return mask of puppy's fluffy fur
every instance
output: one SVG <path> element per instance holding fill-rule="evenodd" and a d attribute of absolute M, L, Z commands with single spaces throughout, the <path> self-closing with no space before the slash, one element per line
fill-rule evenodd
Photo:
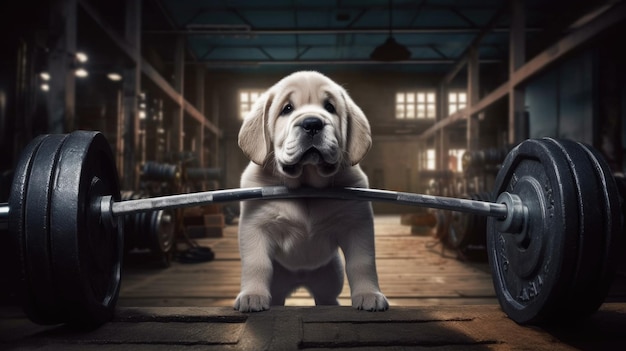
<path fill-rule="evenodd" d="M 386 310 L 389 304 L 379 288 L 375 262 L 372 204 L 366 202 L 320 199 L 290 199 L 282 200 L 242 202 L 239 229 L 239 244 L 242 263 L 241 290 L 235 302 L 235 309 L 244 312 L 268 310 L 271 305 L 284 305 L 285 299 L 296 288 L 303 286 L 311 292 L 317 305 L 338 305 L 337 298 L 342 289 L 344 267 L 337 248 L 342 249 L 345 259 L 345 268 L 349 282 L 353 308 L 369 310 Z M 311 71 L 300 71 L 285 77 L 263 94 L 256 102 L 244 120 L 239 135 L 239 145 L 251 161 L 241 176 L 241 187 L 284 185 L 291 188 L 306 187 L 368 187 L 368 181 L 358 164 L 371 146 L 370 126 L 364 114 L 343 88 L 324 75 Z"/>

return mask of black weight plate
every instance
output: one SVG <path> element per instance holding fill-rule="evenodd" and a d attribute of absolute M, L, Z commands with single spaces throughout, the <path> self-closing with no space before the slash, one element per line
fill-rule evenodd
<path fill-rule="evenodd" d="M 26 195 L 25 210 L 24 242 L 26 255 L 25 262 L 26 273 L 32 304 L 26 304 L 24 308 L 27 315 L 31 320 L 39 324 L 55 324 L 63 322 L 64 308 L 55 290 L 53 273 L 54 269 L 49 250 L 50 241 L 49 234 L 50 224 L 49 220 L 50 204 L 50 196 L 52 189 L 58 152 L 67 135 L 58 134 L 47 137 L 40 145 L 35 155 L 28 182 Z"/>
<path fill-rule="evenodd" d="M 576 185 L 570 169 L 570 164 L 557 147 L 545 140 L 526 140 L 513 149 L 506 158 L 496 178 L 493 198 L 506 191 L 520 197 L 529 214 L 524 233 L 520 234 L 499 233 L 495 217 L 488 219 L 487 239 L 488 255 L 495 290 L 501 307 L 510 318 L 519 323 L 533 323 L 553 318 L 557 312 L 559 301 L 567 294 L 575 268 L 577 256 L 576 250 L 578 242 L 578 203 L 576 199 Z"/>
<path fill-rule="evenodd" d="M 57 288 L 64 300 L 68 322 L 77 325 L 98 325 L 111 319 L 119 293 L 121 264 L 123 249 L 123 227 L 120 222 L 116 228 L 105 226 L 100 217 L 97 200 L 104 195 L 112 195 L 115 201 L 120 201 L 120 193 L 115 163 L 107 140 L 98 132 L 77 131 L 70 134 L 60 149 L 53 191 L 51 195 L 50 222 L 51 254 L 54 263 Z"/>
<path fill-rule="evenodd" d="M 461 249 L 465 247 L 469 244 L 469 240 L 471 239 L 470 234 L 472 230 L 473 222 L 473 215 L 461 212 L 454 211 L 450 213 L 450 223 L 448 227 L 448 233 L 446 240 L 447 245 L 454 249 Z M 461 198 L 468 198 L 466 195 Z"/>
<path fill-rule="evenodd" d="M 12 183 L 13 175 L 13 170 L 7 170 L 0 173 L 0 202 L 4 202 L 8 201 L 8 199 L 10 192 Z"/>
<path fill-rule="evenodd" d="M 136 238 L 136 247 L 143 249 L 149 248 L 149 221 L 147 220 L 148 216 L 148 212 L 141 212 L 136 214 L 135 213 L 136 219 L 136 230 L 135 234 Z"/>
<path fill-rule="evenodd" d="M 134 228 L 133 229 L 134 223 L 134 214 L 123 215 L 124 237 L 124 247 L 125 253 L 127 253 L 134 248 L 133 236 Z M 121 200 L 123 201 L 134 200 L 135 192 L 127 190 L 121 192 Z"/>
<path fill-rule="evenodd" d="M 138 247 L 142 248 L 147 249 L 151 248 L 153 238 L 151 224 L 151 219 L 152 211 L 144 212 L 138 213 L 138 233 L 137 231 L 138 239 Z"/>
<path fill-rule="evenodd" d="M 591 162 L 595 164 L 595 170 L 599 180 L 603 185 L 603 191 L 601 194 L 605 200 L 604 205 L 606 206 L 603 212 L 606 216 L 605 229 L 606 227 L 606 235 L 604 245 L 604 250 L 605 254 L 603 257 L 602 269 L 600 274 L 604 277 L 600 280 L 605 282 L 610 287 L 616 271 L 620 249 L 622 242 L 623 229 L 626 224 L 626 219 L 621 214 L 624 210 L 621 205 L 621 200 L 619 195 L 617 183 L 607 162 L 599 152 L 586 144 L 579 143 L 587 152 Z"/>
<path fill-rule="evenodd" d="M 597 192 L 590 192 L 591 186 L 587 192 L 587 196 L 596 209 L 592 216 L 597 212 L 599 216 L 592 223 L 584 239 L 588 241 L 589 237 L 593 237 L 595 245 L 588 261 L 595 266 L 589 270 L 590 279 L 586 285 L 584 280 L 579 283 L 581 290 L 573 290 L 578 294 L 570 296 L 571 303 L 564 304 L 561 308 L 565 314 L 585 316 L 595 312 L 604 301 L 607 295 L 614 276 L 622 225 L 620 201 L 616 182 L 612 175 L 609 167 L 603 157 L 598 151 L 587 145 L 580 143 L 576 144 L 585 151 L 589 163 L 594 173 L 590 174 L 589 178 L 596 182 Z M 585 263 L 579 264 L 584 267 Z"/>
<path fill-rule="evenodd" d="M 146 248 L 146 244 L 144 242 L 144 235 L 143 233 L 145 212 L 134 213 L 133 216 L 134 217 L 133 224 L 134 228 L 132 234 L 132 239 L 133 247 L 136 248 L 142 249 Z M 133 196 L 133 199 L 141 199 L 145 197 L 141 194 L 137 193 L 137 194 Z"/>
<path fill-rule="evenodd" d="M 478 215 L 464 213 L 462 217 L 457 217 L 457 227 L 461 229 L 456 231 L 456 240 L 450 242 L 451 246 L 454 248 L 463 250 L 470 246 L 484 246 L 485 244 L 486 217 Z M 486 193 L 479 193 L 477 194 L 472 194 L 467 198 L 478 201 L 490 201 L 490 196 Z M 453 219 L 452 224 L 456 221 Z"/>
<path fill-rule="evenodd" d="M 466 214 L 470 217 L 470 222 L 464 242 L 463 246 L 459 247 L 458 250 L 461 256 L 466 260 L 486 262 L 487 261 L 486 244 L 486 225 L 487 217 L 473 214 Z M 484 201 L 490 201 L 489 195 L 485 193 L 478 193 L 470 196 L 471 200 Z"/>
<path fill-rule="evenodd" d="M 559 300 L 559 311 L 556 315 L 560 318 L 569 319 L 574 319 L 586 316 L 595 311 L 604 300 L 608 286 L 605 282 L 600 283 L 601 276 L 600 272 L 604 254 L 604 243 L 606 235 L 606 223 L 611 223 L 604 212 L 606 208 L 603 192 L 604 186 L 595 171 L 596 165 L 589 160 L 587 153 L 579 144 L 572 141 L 564 140 L 546 139 L 560 149 L 570 165 L 571 171 L 575 181 L 575 191 L 578 208 L 579 227 L 578 232 L 577 258 L 574 274 L 567 292 L 566 296 Z M 604 291 L 603 293 L 596 290 Z"/>
<path fill-rule="evenodd" d="M 8 230 L 9 234 L 6 239 L 6 244 L 3 256 L 8 267 L 14 268 L 7 271 L 8 285 L 13 287 L 21 305 L 26 309 L 34 305 L 28 284 L 26 272 L 25 231 L 26 197 L 28 190 L 28 185 L 34 158 L 39 147 L 44 140 L 50 136 L 42 135 L 34 139 L 23 149 L 15 169 L 9 200 L 10 214 L 8 221 Z"/>
<path fill-rule="evenodd" d="M 473 245 L 483 246 L 483 248 L 486 244 L 486 236 L 487 216 L 475 216 L 474 232 L 472 234 L 473 239 L 472 240 Z M 489 193 L 483 192 L 476 195 L 476 200 L 490 202 L 494 201 L 491 198 Z"/>
<path fill-rule="evenodd" d="M 615 175 L 614 179 L 616 183 L 619 195 L 621 208 L 621 217 L 623 226 L 626 230 L 626 178 L 623 174 L 621 175 Z M 620 236 L 620 246 L 622 250 L 626 250 L 626 241 L 624 237 L 626 233 L 622 230 L 622 236 Z"/>
<path fill-rule="evenodd" d="M 171 211 L 161 210 L 150 212 L 150 224 L 151 250 L 157 253 L 168 253 L 172 250 L 174 241 L 174 220 L 173 214 Z"/>
<path fill-rule="evenodd" d="M 142 219 L 143 213 L 136 213 L 131 215 L 133 220 L 133 229 L 129 235 L 132 244 L 132 248 L 144 248 L 142 242 L 141 243 L 142 237 L 141 233 L 142 229 Z M 139 193 L 137 193 L 132 196 L 131 200 L 141 199 L 144 196 Z"/>

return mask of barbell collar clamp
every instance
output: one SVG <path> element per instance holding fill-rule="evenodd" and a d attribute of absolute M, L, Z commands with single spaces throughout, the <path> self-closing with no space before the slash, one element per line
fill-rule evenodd
<path fill-rule="evenodd" d="M 518 234 L 525 232 L 526 223 L 528 218 L 528 208 L 523 203 L 521 199 L 518 195 L 507 192 L 503 192 L 497 197 L 496 203 L 505 205 L 507 209 L 507 215 L 503 218 L 499 218 L 496 222 L 498 230 L 501 233 Z"/>
<path fill-rule="evenodd" d="M 94 208 L 99 208 L 100 212 L 100 219 L 104 225 L 108 228 L 113 228 L 111 229 L 117 228 L 118 222 L 117 218 L 113 216 L 112 208 L 114 203 L 113 197 L 111 195 L 107 195 L 99 198 L 99 202 L 96 198 L 96 204 L 94 204 Z"/>
<path fill-rule="evenodd" d="M 4 223 L 8 222 L 9 215 L 10 209 L 8 203 L 0 203 L 0 223 Z"/>

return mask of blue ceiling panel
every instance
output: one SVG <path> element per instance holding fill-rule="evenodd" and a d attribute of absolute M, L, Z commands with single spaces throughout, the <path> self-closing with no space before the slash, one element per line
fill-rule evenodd
<path fill-rule="evenodd" d="M 339 36 L 335 34 L 315 34 L 311 35 L 298 35 L 297 38 L 299 45 L 312 45 L 327 46 L 336 45 Z"/>
<path fill-rule="evenodd" d="M 272 60 L 267 55 L 257 48 L 229 48 L 219 47 L 214 49 L 207 58 L 211 60 L 221 61 L 228 60 L 233 60 L 233 57 L 236 57 L 236 60 Z"/>
<path fill-rule="evenodd" d="M 292 46 L 290 47 L 266 47 L 262 50 L 269 55 L 271 59 L 280 60 L 295 60 L 298 54 L 296 47 Z"/>
<path fill-rule="evenodd" d="M 238 25 L 242 24 L 242 18 L 232 11 L 228 10 L 215 10 L 213 11 L 201 10 L 192 15 L 181 19 L 181 23 L 184 27 L 189 28 L 192 26 L 200 26 L 209 24 L 214 26 L 217 25 Z"/>
<path fill-rule="evenodd" d="M 508 53 L 508 48 L 496 46 L 481 46 L 479 50 L 479 57 L 483 58 L 484 59 L 496 60 L 500 60 L 504 61 L 502 57 L 507 57 Z"/>
<path fill-rule="evenodd" d="M 305 65 L 310 63 L 324 66 L 339 65 L 343 67 L 355 66 L 388 70 L 410 70 L 416 72 L 444 72 L 460 59 L 477 37 L 482 37 L 477 47 L 481 59 L 492 62 L 505 62 L 508 57 L 510 16 L 508 12 L 509 0 L 378 0 L 280 0 L 268 1 L 234 0 L 158 0 L 174 26 L 170 31 L 147 31 L 147 35 L 181 34 L 187 36 L 188 49 L 193 59 L 206 63 L 207 67 L 219 63 L 220 67 L 229 61 L 235 69 L 238 63 L 242 63 L 241 69 L 249 69 L 250 65 Z M 591 2 L 580 0 L 525 0 L 524 4 L 527 35 L 527 43 L 531 44 L 571 8 L 589 8 Z M 388 39 L 391 15 L 393 21 L 391 31 L 394 38 L 411 52 L 411 58 L 405 62 L 383 63 L 370 60 L 371 52 Z M 486 34 L 482 31 L 495 20 L 496 25 Z"/>
<path fill-rule="evenodd" d="M 213 46 L 228 47 L 238 47 L 261 46 L 292 46 L 296 45 L 296 37 L 293 35 L 277 35 L 273 36 L 253 35 L 222 35 L 218 36 L 216 35 L 209 38 L 205 36 L 196 35 L 188 37 L 191 43 L 209 43 Z"/>
<path fill-rule="evenodd" d="M 244 23 L 248 23 L 255 28 L 263 29 L 264 28 L 286 27 L 290 27 L 292 28 L 296 26 L 296 18 L 295 13 L 278 10 L 270 10 L 248 11 L 240 11 L 236 9 L 230 10 L 239 13 Z"/>

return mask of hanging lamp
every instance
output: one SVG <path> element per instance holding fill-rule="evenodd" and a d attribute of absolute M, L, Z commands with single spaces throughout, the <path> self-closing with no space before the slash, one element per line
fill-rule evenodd
<path fill-rule="evenodd" d="M 392 12 L 392 0 L 389 0 L 389 35 L 385 42 L 374 49 L 370 55 L 371 60 L 387 62 L 408 60 L 411 56 L 411 53 L 406 46 L 398 43 L 395 39 L 392 34 L 392 23 L 393 19 Z"/>

